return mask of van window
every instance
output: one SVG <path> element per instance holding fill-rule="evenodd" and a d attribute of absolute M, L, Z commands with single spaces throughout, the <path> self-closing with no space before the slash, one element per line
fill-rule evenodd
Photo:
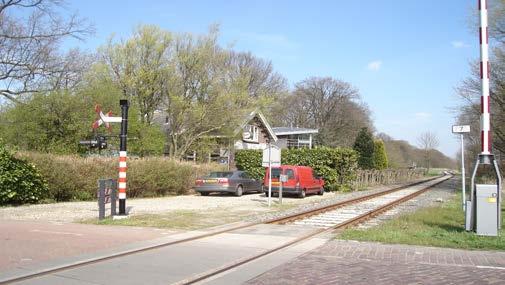
<path fill-rule="evenodd" d="M 279 168 L 272 168 L 272 179 L 279 179 L 280 177 L 281 169 Z"/>
<path fill-rule="evenodd" d="M 285 175 L 287 175 L 289 181 L 290 180 L 295 178 L 294 171 L 292 169 L 288 169 L 285 171 Z"/>

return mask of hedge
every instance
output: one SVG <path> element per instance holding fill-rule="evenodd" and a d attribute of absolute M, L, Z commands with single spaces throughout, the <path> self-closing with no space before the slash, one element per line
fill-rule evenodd
<path fill-rule="evenodd" d="M 90 200 L 95 199 L 97 190 L 97 180 L 104 178 L 117 178 L 118 172 L 118 158 L 84 158 L 77 156 L 59 156 L 50 154 L 34 153 L 19 153 L 17 156 L 33 163 L 38 169 L 49 185 L 44 197 L 56 201 Z M 181 162 L 165 158 L 144 158 L 140 159 L 128 159 L 127 183 L 127 197 L 157 197 L 167 195 L 179 195 L 188 193 L 197 177 L 206 174 L 211 171 L 224 170 L 223 166 L 215 164 L 204 164 L 200 165 L 191 163 Z"/>
<path fill-rule="evenodd" d="M 309 149 L 305 148 L 301 149 L 283 149 L 281 153 L 282 164 L 287 165 L 300 165 L 309 166 L 314 169 L 315 175 L 323 177 L 325 181 L 325 189 L 330 190 L 347 190 L 351 189 L 352 183 L 356 176 L 358 155 L 354 150 L 347 148 L 337 148 L 319 147 L 321 148 Z M 247 171 L 253 178 L 262 179 L 266 170 L 261 166 L 262 156 L 262 152 L 258 150 L 238 150 L 235 155 L 235 160 L 237 169 Z"/>
<path fill-rule="evenodd" d="M 22 159 L 17 158 L 0 143 L 0 205 L 11 204 L 35 203 L 44 198 L 48 190 L 48 186 L 34 165 Z"/>

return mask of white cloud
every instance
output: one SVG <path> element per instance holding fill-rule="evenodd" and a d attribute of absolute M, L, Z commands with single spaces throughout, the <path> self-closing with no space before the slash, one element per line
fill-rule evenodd
<path fill-rule="evenodd" d="M 453 47 L 458 49 L 460 48 L 464 48 L 469 47 L 469 45 L 461 41 L 452 41 L 451 44 Z"/>
<path fill-rule="evenodd" d="M 368 62 L 367 68 L 368 70 L 377 71 L 381 68 L 382 64 L 382 61 L 380 60 L 376 60 L 374 61 L 373 61 L 369 63 Z"/>

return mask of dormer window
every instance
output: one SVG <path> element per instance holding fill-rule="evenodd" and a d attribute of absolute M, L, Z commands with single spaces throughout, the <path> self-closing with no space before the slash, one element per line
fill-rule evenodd
<path fill-rule="evenodd" d="M 257 126 L 251 125 L 246 125 L 244 128 L 243 135 L 243 139 L 244 141 L 253 142 L 258 142 L 259 140 L 259 129 Z"/>

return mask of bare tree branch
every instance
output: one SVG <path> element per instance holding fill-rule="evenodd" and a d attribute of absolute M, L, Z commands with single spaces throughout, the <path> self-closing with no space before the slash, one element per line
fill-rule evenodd
<path fill-rule="evenodd" d="M 351 146 L 357 134 L 362 127 L 366 127 L 373 128 L 370 117 L 370 112 L 366 106 L 359 101 L 359 94 L 358 90 L 346 82 L 328 77 L 311 77 L 295 85 L 295 90 L 288 96 L 283 101 L 281 108 L 281 118 L 279 121 L 284 125 L 290 125 L 296 127 L 307 127 L 320 129 L 317 138 L 318 142 L 325 145 L 334 146 Z M 286 105 L 291 107 L 286 109 Z"/>
<path fill-rule="evenodd" d="M 418 146 L 423 150 L 425 155 L 426 167 L 429 171 L 430 167 L 431 157 L 431 152 L 436 149 L 439 145 L 439 141 L 437 135 L 429 131 L 428 131 L 419 135 L 418 139 L 417 137 Z"/>
<path fill-rule="evenodd" d="M 75 82 L 71 84 L 72 78 L 76 78 L 76 73 L 82 71 L 82 64 L 76 61 L 82 60 L 82 56 L 74 56 L 78 53 L 72 50 L 69 55 L 65 57 L 58 52 L 58 47 L 65 38 L 73 38 L 81 40 L 86 36 L 93 32 L 93 28 L 75 14 L 65 19 L 58 14 L 55 8 L 63 6 L 63 1 L 55 0 L 1 0 L 0 5 L 0 83 L 1 95 L 10 100 L 19 101 L 14 99 L 20 95 L 57 88 L 63 85 L 68 86 L 75 85 Z M 25 16 L 14 16 L 16 10 L 23 10 L 23 13 L 17 13 Z"/>

